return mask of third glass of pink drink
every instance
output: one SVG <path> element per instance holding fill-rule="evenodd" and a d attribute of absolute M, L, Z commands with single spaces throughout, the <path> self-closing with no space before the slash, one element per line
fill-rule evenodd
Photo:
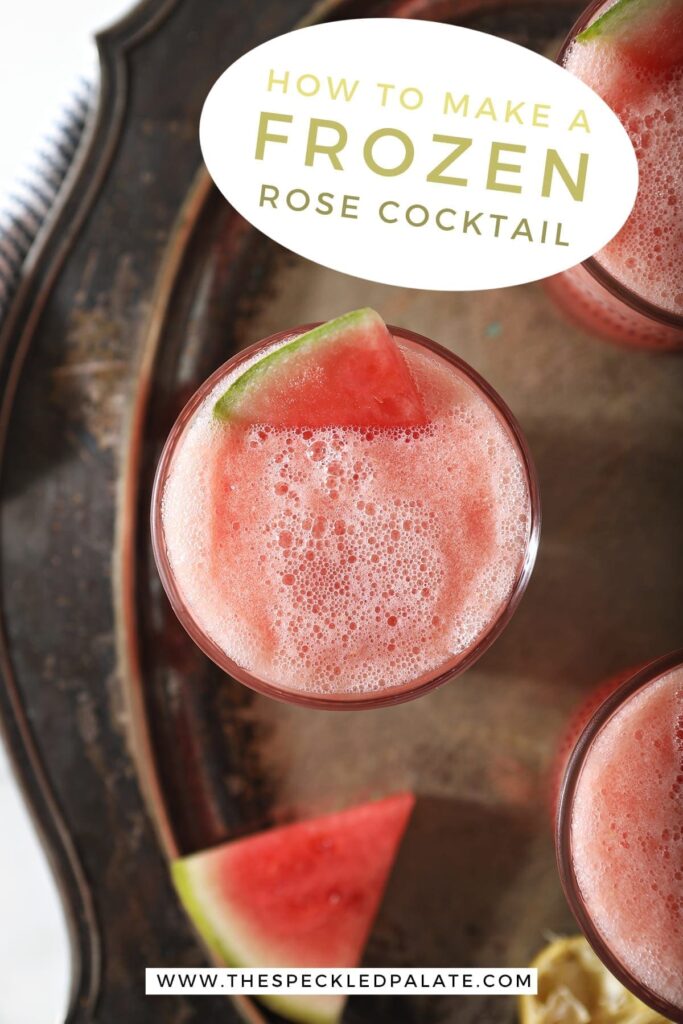
<path fill-rule="evenodd" d="M 157 471 L 152 512 L 155 555 L 165 589 L 183 625 L 202 649 L 230 675 L 256 689 L 285 700 L 321 707 L 368 707 L 410 699 L 463 671 L 486 649 L 510 617 L 530 577 L 538 540 L 539 506 L 535 475 L 523 436 L 503 402 L 472 369 L 434 342 L 398 328 L 388 331 L 377 314 L 363 310 L 323 326 L 323 344 L 310 345 L 301 367 L 287 355 L 294 338 L 308 345 L 304 327 L 268 338 L 225 364 L 195 394 L 173 428 Z"/>
<path fill-rule="evenodd" d="M 575 916 L 595 950 L 612 973 L 637 996 L 672 1021 L 683 1022 L 683 652 L 678 652 L 643 668 L 616 689 L 595 712 L 580 737 L 569 760 L 561 793 L 557 829 L 558 857 L 563 886 Z"/>
<path fill-rule="evenodd" d="M 562 308 L 588 330 L 621 343 L 649 348 L 683 349 L 683 0 L 598 0 L 589 6 L 572 30 L 559 58 L 566 68 L 593 88 L 619 116 L 632 140 L 638 157 L 640 180 L 636 204 L 626 224 L 607 246 L 586 262 L 545 282 L 548 290 Z"/>

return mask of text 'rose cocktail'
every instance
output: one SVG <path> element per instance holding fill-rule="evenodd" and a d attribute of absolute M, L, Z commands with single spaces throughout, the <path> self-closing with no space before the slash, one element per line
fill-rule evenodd
<path fill-rule="evenodd" d="M 538 504 L 533 474 L 522 436 L 499 399 L 470 369 L 441 347 L 402 330 L 391 335 L 376 312 L 362 309 L 309 332 L 291 332 L 266 341 L 222 367 L 194 397 L 176 425 L 160 463 L 152 512 L 156 555 L 167 592 L 189 633 L 222 668 L 247 684 L 282 698 L 315 705 L 368 704 L 409 697 L 454 675 L 477 657 L 504 623 L 522 592 L 532 565 L 538 530 Z"/>

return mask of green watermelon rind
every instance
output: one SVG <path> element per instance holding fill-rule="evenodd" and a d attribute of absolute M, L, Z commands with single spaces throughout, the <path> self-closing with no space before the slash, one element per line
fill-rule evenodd
<path fill-rule="evenodd" d="M 171 862 L 171 874 L 177 892 L 196 929 L 214 958 L 227 966 L 237 968 L 257 966 L 244 963 L 227 945 L 206 913 L 197 891 L 199 882 L 186 858 Z M 317 1011 L 310 1003 L 318 998 L 313 994 L 309 996 L 258 996 L 259 1000 L 282 1016 L 299 1024 L 337 1024 L 345 1001 L 343 997 L 338 998 L 338 1008 L 333 1011 Z M 330 1003 L 337 998 L 328 996 Z"/>
<path fill-rule="evenodd" d="M 302 350 L 335 340 L 344 329 L 360 327 L 365 323 L 383 326 L 383 321 L 375 311 L 367 307 L 350 312 L 316 327 L 277 349 L 250 366 L 226 391 L 216 402 L 213 408 L 214 417 L 224 422 L 229 422 L 233 417 L 236 410 L 247 398 L 252 389 L 257 388 L 266 376 L 279 367 L 284 367 L 291 357 Z"/>
<path fill-rule="evenodd" d="M 604 37 L 608 38 L 617 35 L 623 24 L 627 26 L 636 20 L 640 11 L 644 11 L 656 5 L 652 0 L 616 0 L 618 1 L 588 27 L 577 36 L 577 41 L 581 43 L 590 42 Z"/>

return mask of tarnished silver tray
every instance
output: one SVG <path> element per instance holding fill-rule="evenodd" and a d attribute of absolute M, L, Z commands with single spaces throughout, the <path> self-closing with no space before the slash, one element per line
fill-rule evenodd
<path fill-rule="evenodd" d="M 0 707 L 9 742 L 66 896 L 77 954 L 71 1022 L 185 1022 L 269 1017 L 245 999 L 236 1008 L 214 997 L 145 1000 L 143 966 L 203 963 L 203 952 L 168 883 L 166 860 L 273 824 L 410 787 L 418 804 L 366 954 L 369 965 L 526 965 L 549 933 L 574 928 L 555 871 L 548 801 L 549 772 L 567 715 L 582 693 L 604 676 L 679 645 L 683 620 L 683 416 L 681 359 L 611 348 L 567 325 L 538 285 L 471 295 L 398 290 L 342 276 L 287 253 L 245 225 L 210 185 L 201 167 L 195 132 L 201 101 L 219 72 L 244 50 L 308 17 L 414 16 L 461 22 L 551 52 L 573 19 L 578 4 L 495 0 L 323 6 L 310 13 L 305 2 L 250 5 L 236 0 L 148 2 L 101 40 L 104 75 L 99 111 L 76 169 L 18 295 L 3 337 L 2 467 L 0 475 L 3 632 Z M 412 704 L 377 711 L 328 713 L 274 703 L 224 678 L 189 641 L 168 607 L 151 559 L 147 511 L 156 459 L 175 415 L 199 382 L 234 351 L 277 330 L 368 304 L 390 321 L 438 340 L 466 359 L 499 390 L 521 422 L 538 466 L 545 521 L 537 567 L 520 609 L 503 636 L 466 676 Z M 512 999 L 476 998 L 352 998 L 345 1021 L 437 1024 L 514 1021 Z"/>

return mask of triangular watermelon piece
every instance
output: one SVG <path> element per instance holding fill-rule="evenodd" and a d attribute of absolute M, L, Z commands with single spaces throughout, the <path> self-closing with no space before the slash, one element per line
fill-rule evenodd
<path fill-rule="evenodd" d="M 619 52 L 639 66 L 652 72 L 665 71 L 683 62 L 683 0 L 618 0 L 577 37 L 579 43 L 596 42 L 618 48 Z"/>
<path fill-rule="evenodd" d="M 380 316 L 371 309 L 359 309 L 319 326 L 265 356 L 237 378 L 215 404 L 214 411 L 217 418 L 235 424 L 262 424 L 293 428 L 340 426 L 375 427 L 409 427 L 426 424 L 426 418 L 423 403 L 401 351 Z"/>
<path fill-rule="evenodd" d="M 414 805 L 413 794 L 404 793 L 319 818 L 273 829 L 177 860 L 172 865 L 172 875 L 183 904 L 217 962 L 232 967 L 354 967 L 360 960 L 402 837 Z M 307 996 L 266 997 L 262 1001 L 292 1021 L 332 1024 L 342 1015 L 344 996 Z"/>

